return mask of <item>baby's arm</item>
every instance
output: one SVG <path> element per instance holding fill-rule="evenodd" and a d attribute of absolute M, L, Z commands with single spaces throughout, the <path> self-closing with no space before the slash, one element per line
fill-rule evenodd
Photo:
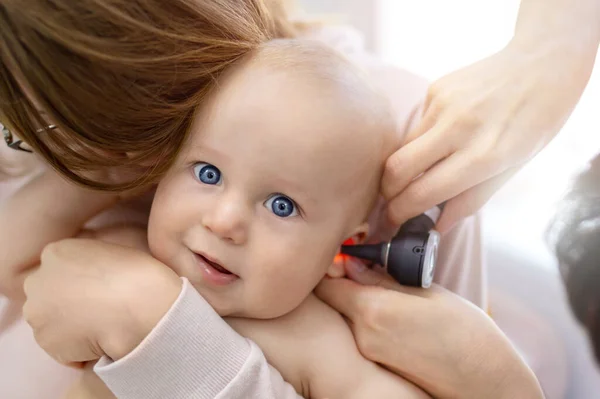
<path fill-rule="evenodd" d="M 51 170 L 47 170 L 36 177 L 0 205 L 0 294 L 15 299 L 23 299 L 23 282 L 27 271 L 38 264 L 41 252 L 47 244 L 66 238 L 74 237 L 89 219 L 117 202 L 118 196 L 114 193 L 102 193 L 80 187 L 66 181 Z"/>
<path fill-rule="evenodd" d="M 341 316 L 335 311 L 312 295 L 300 307 L 289 314 L 277 319 L 269 320 L 229 319 L 227 321 L 240 333 L 255 341 L 263 351 L 269 362 L 281 372 L 284 379 L 292 384 L 300 394 L 308 398 L 382 399 L 395 398 L 430 398 L 424 392 L 407 381 L 364 358 L 358 351 L 351 331 Z"/>
<path fill-rule="evenodd" d="M 108 227 L 96 230 L 84 230 L 78 235 L 81 237 L 90 238 L 94 238 L 105 242 L 118 244 L 138 249 L 143 251 L 148 252 L 146 228 L 128 225 L 122 226 Z M 93 370 L 94 362 L 88 362 L 81 376 L 73 385 L 69 390 L 63 399 L 117 399 Z"/>

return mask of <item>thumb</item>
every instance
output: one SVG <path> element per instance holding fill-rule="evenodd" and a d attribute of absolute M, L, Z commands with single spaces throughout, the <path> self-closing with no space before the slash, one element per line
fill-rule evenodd
<path fill-rule="evenodd" d="M 343 315 L 352 320 L 360 313 L 360 306 L 364 301 L 362 300 L 364 292 L 370 290 L 369 287 L 364 287 L 357 283 L 346 278 L 333 278 L 325 277 L 314 290 L 315 294 L 322 300 Z"/>
<path fill-rule="evenodd" d="M 367 267 L 361 260 L 355 258 L 349 257 L 344 264 L 347 277 L 356 282 L 362 285 L 380 285 L 387 275 L 373 270 Z"/>
<path fill-rule="evenodd" d="M 393 279 L 390 275 L 380 271 L 369 269 L 364 263 L 359 260 L 351 257 L 345 264 L 346 270 L 346 277 L 362 285 L 375 286 L 385 289 L 394 291 L 398 293 L 420 296 L 428 295 L 427 290 L 423 290 L 422 288 L 403 286 Z M 429 291 L 433 291 L 430 287 Z"/>
<path fill-rule="evenodd" d="M 389 275 L 381 271 L 370 269 L 361 261 L 354 258 L 350 258 L 345 263 L 347 277 L 352 280 L 362 285 L 377 286 L 387 289 L 401 292 L 405 292 L 410 289 L 408 287 L 404 287 L 397 282 Z"/>

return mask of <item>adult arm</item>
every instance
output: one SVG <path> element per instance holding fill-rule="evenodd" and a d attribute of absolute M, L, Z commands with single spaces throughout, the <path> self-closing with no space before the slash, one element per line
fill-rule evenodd
<path fill-rule="evenodd" d="M 43 248 L 50 243 L 61 239 L 73 237 L 81 230 L 86 222 L 94 216 L 117 202 L 118 196 L 112 193 L 102 193 L 80 187 L 68 182 L 51 170 L 46 170 L 35 177 L 0 204 L 0 276 L 0 293 L 12 299 L 23 299 L 23 282 L 27 271 L 38 264 Z"/>
<path fill-rule="evenodd" d="M 483 311 L 456 295 L 438 286 L 425 290 L 401 286 L 389 278 L 352 262 L 347 262 L 347 275 L 359 283 L 345 278 L 323 280 L 316 292 L 319 297 L 346 316 L 350 321 L 359 349 L 366 358 L 384 365 L 424 389 L 435 398 L 456 398 L 525 399 L 544 398 L 541 389 L 534 375 L 501 331 Z"/>
<path fill-rule="evenodd" d="M 441 78 L 430 86 L 424 108 L 422 121 L 406 136 L 405 145 L 388 159 L 383 181 L 383 193 L 390 203 L 389 216 L 397 224 L 449 199 L 436 228 L 443 232 L 447 231 L 459 220 L 475 212 L 517 171 L 551 141 L 565 123 L 579 99 L 590 77 L 600 39 L 600 2 L 596 0 L 584 0 L 576 2 L 565 0 L 522 0 L 514 35 L 508 45 L 493 55 Z"/>

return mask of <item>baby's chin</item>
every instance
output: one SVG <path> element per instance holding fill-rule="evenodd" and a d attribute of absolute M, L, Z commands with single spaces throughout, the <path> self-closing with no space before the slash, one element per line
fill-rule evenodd
<path fill-rule="evenodd" d="M 220 292 L 209 289 L 201 283 L 190 278 L 191 284 L 197 291 L 221 317 L 230 317 L 267 320 L 277 318 L 285 315 L 295 310 L 312 294 L 312 289 L 307 292 L 295 292 L 293 296 L 284 297 L 281 295 L 276 298 L 254 298 L 246 292 L 246 295 L 242 294 L 243 290 L 224 290 Z"/>
<path fill-rule="evenodd" d="M 268 308 L 244 309 L 235 309 L 220 307 L 212 306 L 221 317 L 226 317 L 245 318 L 252 319 L 265 320 L 274 319 L 286 315 L 292 311 L 297 307 L 293 307 L 286 309 L 272 309 Z"/>
<path fill-rule="evenodd" d="M 221 317 L 229 317 L 253 319 L 266 320 L 278 318 L 287 314 L 298 308 L 299 304 L 295 304 L 287 306 L 281 306 L 280 302 L 277 306 L 267 305 L 262 305 L 250 306 L 247 301 L 245 306 L 241 307 L 226 303 L 226 301 L 216 299 L 211 301 L 207 296 L 204 296 L 207 301 Z"/>

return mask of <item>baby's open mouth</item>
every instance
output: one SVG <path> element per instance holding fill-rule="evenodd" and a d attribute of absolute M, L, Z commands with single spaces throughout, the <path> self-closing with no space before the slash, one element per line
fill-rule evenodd
<path fill-rule="evenodd" d="M 232 275 L 233 273 L 226 269 L 224 267 L 217 263 L 210 260 L 204 256 L 200 254 L 197 254 L 202 260 L 211 266 L 220 273 Z"/>

